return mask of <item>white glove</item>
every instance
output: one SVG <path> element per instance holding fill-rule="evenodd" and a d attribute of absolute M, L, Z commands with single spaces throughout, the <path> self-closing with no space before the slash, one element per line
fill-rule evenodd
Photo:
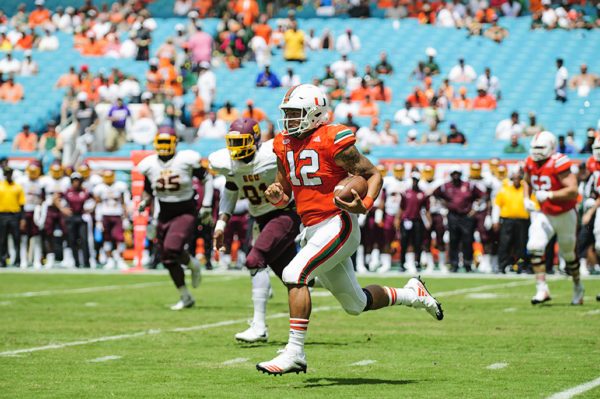
<path fill-rule="evenodd" d="M 145 199 L 141 201 L 140 202 L 138 208 L 138 212 L 142 214 L 149 205 L 149 200 Z"/>
<path fill-rule="evenodd" d="M 96 222 L 95 224 L 96 230 L 100 231 L 98 232 L 102 232 L 104 231 L 103 224 L 102 222 Z"/>
<path fill-rule="evenodd" d="M 379 209 L 376 209 L 374 215 L 374 219 L 375 223 L 379 225 L 380 224 L 383 222 L 383 218 L 384 214 L 383 210 Z"/>
<path fill-rule="evenodd" d="M 363 227 L 365 225 L 366 219 L 366 214 L 359 214 L 358 217 L 358 221 L 359 227 Z"/>
<path fill-rule="evenodd" d="M 131 227 L 131 223 L 128 218 L 123 218 L 122 222 L 122 226 L 123 230 L 129 230 Z"/>
<path fill-rule="evenodd" d="M 212 209 L 213 208 L 209 207 L 202 206 L 199 212 L 199 215 L 201 224 L 210 224 L 212 221 Z"/>
<path fill-rule="evenodd" d="M 527 212 L 533 212 L 537 211 L 537 207 L 535 203 L 535 202 L 528 198 L 525 198 L 524 201 L 524 207 Z"/>
<path fill-rule="evenodd" d="M 157 229 L 157 227 L 154 221 L 148 223 L 146 229 L 146 237 L 149 241 L 153 241 L 156 237 Z"/>
<path fill-rule="evenodd" d="M 492 221 L 492 217 L 490 215 L 486 215 L 486 216 L 484 220 L 484 227 L 486 230 L 490 230 L 491 229 L 493 225 Z"/>
<path fill-rule="evenodd" d="M 552 192 L 550 191 L 541 190 L 535 192 L 535 196 L 538 202 L 540 203 L 552 198 Z"/>

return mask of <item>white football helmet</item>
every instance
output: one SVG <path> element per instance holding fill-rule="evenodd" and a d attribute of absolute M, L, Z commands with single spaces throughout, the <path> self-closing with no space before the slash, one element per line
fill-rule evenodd
<path fill-rule="evenodd" d="M 594 141 L 592 145 L 592 153 L 595 160 L 600 162 L 600 137 L 597 137 Z"/>
<path fill-rule="evenodd" d="M 328 121 L 328 105 L 327 98 L 321 89 L 311 84 L 302 84 L 290 88 L 284 97 L 279 107 L 282 114 L 282 119 L 278 120 L 278 128 L 282 130 L 284 135 L 297 136 L 313 129 Z M 300 110 L 299 117 L 286 117 L 286 110 Z M 290 122 L 298 122 L 295 124 Z"/>
<path fill-rule="evenodd" d="M 551 132 L 547 131 L 542 131 L 534 136 L 531 142 L 530 147 L 530 154 L 533 160 L 537 162 L 543 161 L 549 158 L 556 151 L 557 145 L 556 137 Z"/>

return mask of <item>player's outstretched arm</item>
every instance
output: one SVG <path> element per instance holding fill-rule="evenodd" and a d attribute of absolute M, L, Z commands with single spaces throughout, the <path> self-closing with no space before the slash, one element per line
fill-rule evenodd
<path fill-rule="evenodd" d="M 265 191 L 265 195 L 268 201 L 277 207 L 285 207 L 289 202 L 291 198 L 292 194 L 292 188 L 287 176 L 287 173 L 283 164 L 279 158 L 277 159 L 278 165 L 278 171 L 276 181 L 268 187 Z"/>
<path fill-rule="evenodd" d="M 558 174 L 558 178 L 560 182 L 564 187 L 558 190 L 551 191 L 552 195 L 551 199 L 562 200 L 569 200 L 577 198 L 578 194 L 578 185 L 576 176 L 569 169 Z"/>
<path fill-rule="evenodd" d="M 353 202 L 346 202 L 336 197 L 335 202 L 338 207 L 352 213 L 366 213 L 372 205 L 372 201 L 378 197 L 382 188 L 383 180 L 381 174 L 371 162 L 366 157 L 362 155 L 353 144 L 338 153 L 335 157 L 335 163 L 352 175 L 358 175 L 363 177 L 367 180 L 368 186 L 367 194 L 364 200 L 370 199 L 367 204 L 359 197 L 357 193 L 353 190 L 354 198 Z"/>

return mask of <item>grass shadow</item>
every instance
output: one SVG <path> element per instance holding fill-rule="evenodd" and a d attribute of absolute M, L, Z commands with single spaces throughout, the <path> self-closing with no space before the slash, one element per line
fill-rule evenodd
<path fill-rule="evenodd" d="M 405 385 L 419 382 L 416 380 L 395 380 L 371 378 L 349 378 L 327 377 L 321 378 L 310 378 L 306 380 L 306 384 L 299 388 L 313 388 L 337 386 L 346 386 L 369 385 Z"/>

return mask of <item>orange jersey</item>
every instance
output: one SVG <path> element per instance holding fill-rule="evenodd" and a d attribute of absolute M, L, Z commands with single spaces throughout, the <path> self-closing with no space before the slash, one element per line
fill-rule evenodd
<path fill-rule="evenodd" d="M 558 190 L 564 187 L 557 176 L 561 173 L 570 170 L 570 160 L 565 154 L 555 153 L 541 165 L 540 165 L 529 156 L 526 159 L 525 169 L 530 176 L 533 191 L 545 190 L 546 191 L 553 191 Z M 576 205 L 578 199 L 562 200 L 548 199 L 540 204 L 540 208 L 543 213 L 551 215 L 558 215 L 573 209 Z"/>
<path fill-rule="evenodd" d="M 590 156 L 587 161 L 586 163 L 586 167 L 589 172 L 592 173 L 597 172 L 595 171 L 600 171 L 600 162 L 597 161 L 594 157 L 595 156 Z"/>
<path fill-rule="evenodd" d="M 299 139 L 281 134 L 274 137 L 273 150 L 284 166 L 290 183 L 292 187 L 298 213 L 302 219 L 302 223 L 306 226 L 314 225 L 342 212 L 333 202 L 333 191 L 338 182 L 349 175 L 346 171 L 335 163 L 334 158 L 341 151 L 356 142 L 354 134 L 348 127 L 338 124 L 325 124 L 316 129 L 311 135 L 303 139 Z"/>

